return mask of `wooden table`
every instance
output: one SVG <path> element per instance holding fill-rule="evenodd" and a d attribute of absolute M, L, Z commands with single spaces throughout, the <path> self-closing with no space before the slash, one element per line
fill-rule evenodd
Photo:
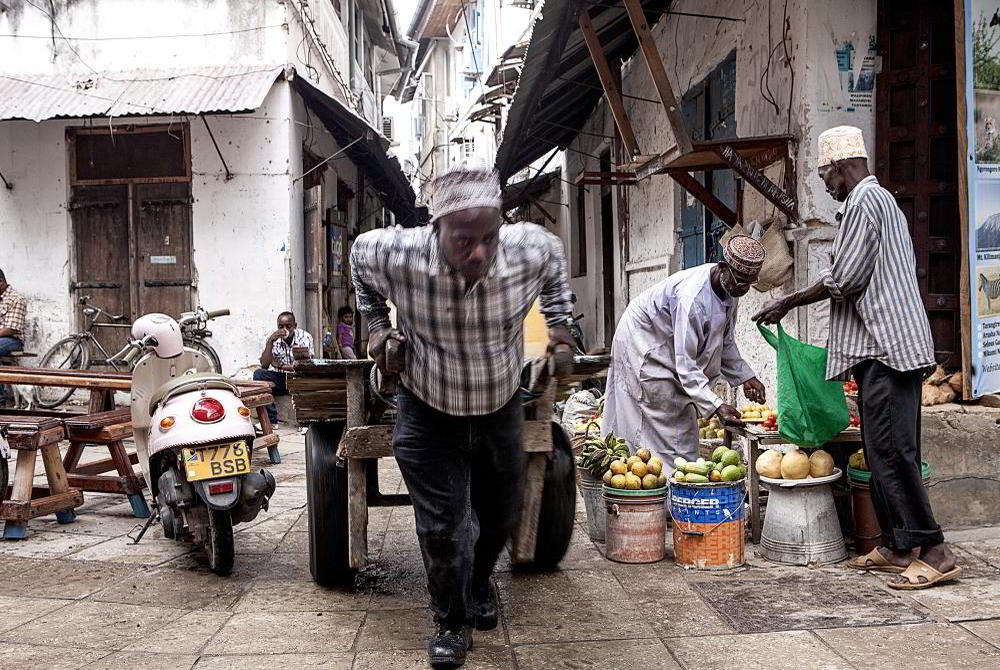
<path fill-rule="evenodd" d="M 751 528 L 751 536 L 753 544 L 759 544 L 761 531 L 760 494 L 760 481 L 754 465 L 760 453 L 760 446 L 784 445 L 792 444 L 776 431 L 765 431 L 751 424 L 742 427 L 734 426 L 725 426 L 724 445 L 732 449 L 733 437 L 739 437 L 745 439 L 749 444 L 748 464 Z M 860 429 L 851 427 L 844 430 L 828 444 L 843 443 L 855 443 L 860 448 L 862 441 Z"/>

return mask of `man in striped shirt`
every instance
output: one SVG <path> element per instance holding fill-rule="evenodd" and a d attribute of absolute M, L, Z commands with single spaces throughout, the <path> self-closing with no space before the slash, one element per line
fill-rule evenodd
<path fill-rule="evenodd" d="M 920 435 L 921 386 L 924 371 L 935 364 L 932 336 L 917 282 L 914 252 L 906 219 L 891 194 L 868 172 L 867 155 L 860 129 L 843 125 L 820 134 L 819 172 L 831 197 L 844 203 L 836 215 L 841 225 L 833 244 L 831 267 L 820 273 L 820 280 L 813 286 L 767 304 L 753 319 L 766 324 L 778 323 L 791 309 L 830 299 L 830 330 L 828 340 L 827 379 L 846 380 L 852 373 L 858 385 L 865 455 L 872 473 L 872 498 L 882 531 L 881 547 L 851 562 L 852 567 L 898 574 L 887 584 L 894 588 L 924 588 L 956 577 L 960 571 L 935 519 L 921 478 Z"/>
<path fill-rule="evenodd" d="M 392 442 L 394 454 L 410 493 L 437 631 L 428 644 L 431 667 L 446 668 L 462 666 L 472 641 L 471 626 L 485 631 L 497 627 L 497 595 L 489 582 L 497 559 L 518 517 L 523 456 L 521 438 L 523 412 L 518 392 L 523 354 L 523 320 L 539 296 L 551 339 L 571 345 L 567 319 L 572 308 L 563 249 L 558 238 L 533 224 L 502 225 L 500 184 L 494 172 L 458 169 L 440 176 L 433 185 L 433 225 L 410 229 L 390 228 L 365 232 L 355 240 L 350 257 L 359 311 L 367 317 L 370 334 L 369 353 L 383 372 L 387 371 L 385 348 L 390 338 L 406 343 L 405 364 L 396 396 L 397 416 Z M 398 330 L 391 328 L 387 299 L 395 306 Z"/>

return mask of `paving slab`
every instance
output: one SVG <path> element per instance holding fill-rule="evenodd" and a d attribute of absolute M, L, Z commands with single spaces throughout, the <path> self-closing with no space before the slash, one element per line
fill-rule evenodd
<path fill-rule="evenodd" d="M 13 595 L 68 599 L 76 599 L 83 598 L 126 578 L 135 571 L 126 566 L 92 561 L 78 561 L 62 559 L 38 561 L 30 570 L 4 582 L 4 592 Z M 0 564 L 6 560 L 0 558 Z"/>
<path fill-rule="evenodd" d="M 224 655 L 201 655 L 196 670 L 276 670 L 351 670 L 354 656 L 350 653 L 330 654 L 317 654 Z"/>
<path fill-rule="evenodd" d="M 105 541 L 104 537 L 38 530 L 36 525 L 29 521 L 27 538 L 20 540 L 0 540 L 0 555 L 27 558 L 59 558 L 98 544 Z"/>
<path fill-rule="evenodd" d="M 320 587 L 310 580 L 262 578 L 254 581 L 249 587 L 235 608 L 240 612 L 260 612 L 345 611 L 366 609 L 371 599 L 371 592 L 367 589 L 346 588 L 342 589 Z"/>
<path fill-rule="evenodd" d="M 965 547 L 952 544 L 951 549 L 955 555 L 957 565 L 962 568 L 962 579 L 966 580 L 984 577 L 1000 577 L 1000 546 L 996 550 L 996 556 L 991 555 L 993 550 L 987 547 L 977 548 L 978 551 L 970 547 Z"/>
<path fill-rule="evenodd" d="M 554 601 L 535 599 L 516 599 L 504 605 L 503 613 L 510 640 L 514 644 L 573 641 L 635 639 L 649 637 L 648 625 L 632 602 L 627 599 L 591 601 L 570 600 L 564 595 Z"/>
<path fill-rule="evenodd" d="M 591 669 L 598 670 L 673 670 L 681 668 L 659 639 L 631 639 L 626 641 L 584 642 L 526 645 L 518 645 L 514 650 L 519 667 L 535 670 Z"/>
<path fill-rule="evenodd" d="M 682 586 L 690 595 L 680 595 L 676 592 L 668 596 L 661 596 L 654 598 L 634 598 L 635 605 L 646 630 L 651 634 L 662 637 L 702 636 L 709 635 L 732 634 L 735 630 L 718 612 L 707 604 L 686 586 Z"/>
<path fill-rule="evenodd" d="M 351 650 L 365 616 L 365 612 L 240 612 L 231 617 L 205 649 L 205 653 L 218 655 L 237 650 L 249 654 L 278 654 L 344 652 Z"/>
<path fill-rule="evenodd" d="M 30 621 L 64 606 L 69 603 L 65 600 L 23 597 L 14 597 L 6 595 L 0 595 L 0 633 L 13 629 Z"/>
<path fill-rule="evenodd" d="M 418 541 L 415 530 L 397 531 L 389 530 L 382 535 L 383 539 L 381 553 L 394 554 L 409 552 L 420 552 Z M 371 531 L 369 531 L 369 550 L 372 550 L 371 543 Z"/>
<path fill-rule="evenodd" d="M 674 638 L 665 640 L 666 645 L 684 667 L 700 670 L 773 670 L 852 670 L 851 666 L 809 631 L 785 631 L 780 632 L 740 635 Z"/>
<path fill-rule="evenodd" d="M 427 606 L 429 598 L 426 588 L 426 574 L 420 554 L 412 552 L 397 554 L 385 554 L 381 557 L 371 561 L 355 578 L 355 588 L 369 590 L 372 594 L 370 610 L 419 608 Z"/>
<path fill-rule="evenodd" d="M 961 624 L 962 627 L 970 631 L 983 640 L 1000 649 L 1000 619 L 992 619 L 994 620 L 966 622 Z"/>
<path fill-rule="evenodd" d="M 198 654 L 215 634 L 220 630 L 230 617 L 230 613 L 204 610 L 196 610 L 188 612 L 158 627 L 156 633 L 142 638 L 125 647 L 125 651 L 184 654 Z"/>
<path fill-rule="evenodd" d="M 415 532 L 416 527 L 414 513 L 412 507 L 393 507 L 391 513 L 388 525 L 386 529 L 390 531 L 410 531 Z"/>
<path fill-rule="evenodd" d="M 819 630 L 815 633 L 859 670 L 884 670 L 887 666 L 887 659 L 905 659 L 905 667 L 909 670 L 968 670 L 1000 667 L 1000 650 L 958 626 L 947 624 L 930 623 L 926 624 L 884 627 Z"/>
<path fill-rule="evenodd" d="M 75 560 L 92 560 L 136 566 L 152 567 L 196 550 L 195 545 L 172 540 L 144 537 L 138 545 L 126 537 L 108 538 L 74 553 L 70 557 Z"/>
<path fill-rule="evenodd" d="M 231 610 L 251 583 L 248 579 L 231 576 L 220 578 L 214 574 L 165 568 L 154 568 L 149 570 L 142 570 L 123 580 L 90 596 L 91 600 L 139 605 L 152 605 L 187 610 L 199 609 L 220 610 Z"/>
<path fill-rule="evenodd" d="M 17 576 L 38 568 L 38 566 L 45 564 L 45 559 L 40 559 L 26 558 L 8 555 L 0 556 L 0 583 L 7 584 L 9 580 Z"/>
<path fill-rule="evenodd" d="M 927 621 L 927 615 L 913 607 L 911 603 L 868 580 L 855 577 L 818 575 L 814 577 L 799 576 L 782 579 L 714 581 L 695 582 L 691 586 L 740 633 L 760 633 L 774 631 L 885 625 Z"/>
<path fill-rule="evenodd" d="M 428 640 L 434 630 L 432 617 L 429 609 L 425 607 L 417 609 L 402 609 L 375 611 L 369 612 L 359 635 L 357 646 L 357 650 L 380 650 L 409 649 L 426 650 Z M 474 631 L 474 643 L 484 645 L 506 645 L 506 639 L 503 626 L 491 631 Z"/>
<path fill-rule="evenodd" d="M 989 563 L 994 567 L 1000 568 L 1000 538 L 996 537 L 996 529 L 990 529 L 993 531 L 992 536 L 966 540 L 956 542 L 952 545 Z M 949 540 L 951 537 L 951 533 L 949 533 Z"/>
<path fill-rule="evenodd" d="M 426 650 L 359 651 L 352 670 L 415 670 L 429 667 Z M 474 647 L 469 651 L 466 663 L 461 670 L 513 670 L 514 667 L 510 648 L 500 646 L 487 646 L 479 643 L 479 639 L 474 633 Z M 521 665 L 520 667 L 536 670 L 537 666 L 529 666 Z"/>
<path fill-rule="evenodd" d="M 64 648 L 26 644 L 0 642 L 0 670 L 77 670 L 107 655 L 108 651 L 99 651 L 74 648 Z"/>
<path fill-rule="evenodd" d="M 282 553 L 308 553 L 309 549 L 308 540 L 309 536 L 307 532 L 298 532 L 291 529 L 284 537 L 277 547 L 277 552 Z"/>
<path fill-rule="evenodd" d="M 0 639 L 6 641 L 57 647 L 62 646 L 110 651 L 122 649 L 147 636 L 155 636 L 162 625 L 182 616 L 184 611 L 164 608 L 86 601 L 77 601 L 0 635 Z"/>
<path fill-rule="evenodd" d="M 912 598 L 938 615 L 952 622 L 982 619 L 1000 618 L 1000 578 L 983 578 L 979 579 L 960 580 L 917 591 L 906 591 Z"/>
<path fill-rule="evenodd" d="M 506 601 L 517 601 L 544 602 L 568 598 L 584 601 L 593 600 L 627 600 L 627 593 L 613 573 L 606 570 L 562 570 L 550 573 L 532 574 L 507 573 L 497 576 L 496 581 L 501 597 Z"/>
<path fill-rule="evenodd" d="M 145 670 L 190 670 L 198 660 L 198 656 L 192 655 L 168 654 L 136 652 L 115 652 L 97 661 L 84 666 L 85 670 L 134 670 L 138 668 Z"/>

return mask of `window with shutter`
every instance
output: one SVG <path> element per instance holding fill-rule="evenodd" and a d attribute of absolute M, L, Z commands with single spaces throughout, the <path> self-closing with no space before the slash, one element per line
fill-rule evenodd
<path fill-rule="evenodd" d="M 390 142 L 394 141 L 393 132 L 393 119 L 390 117 L 384 117 L 382 120 L 382 133 Z"/>

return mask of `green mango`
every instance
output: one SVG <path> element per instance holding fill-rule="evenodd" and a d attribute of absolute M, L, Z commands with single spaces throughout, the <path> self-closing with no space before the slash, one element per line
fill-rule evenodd
<path fill-rule="evenodd" d="M 725 446 L 719 446 L 713 451 L 711 460 L 717 463 L 721 461 L 722 456 L 730 449 Z"/>
<path fill-rule="evenodd" d="M 739 481 L 745 477 L 745 472 L 743 467 L 738 465 L 727 465 L 722 472 L 722 476 L 725 481 Z"/>
<path fill-rule="evenodd" d="M 684 479 L 685 483 L 709 483 L 709 478 L 703 475 L 691 473 L 686 474 Z"/>

